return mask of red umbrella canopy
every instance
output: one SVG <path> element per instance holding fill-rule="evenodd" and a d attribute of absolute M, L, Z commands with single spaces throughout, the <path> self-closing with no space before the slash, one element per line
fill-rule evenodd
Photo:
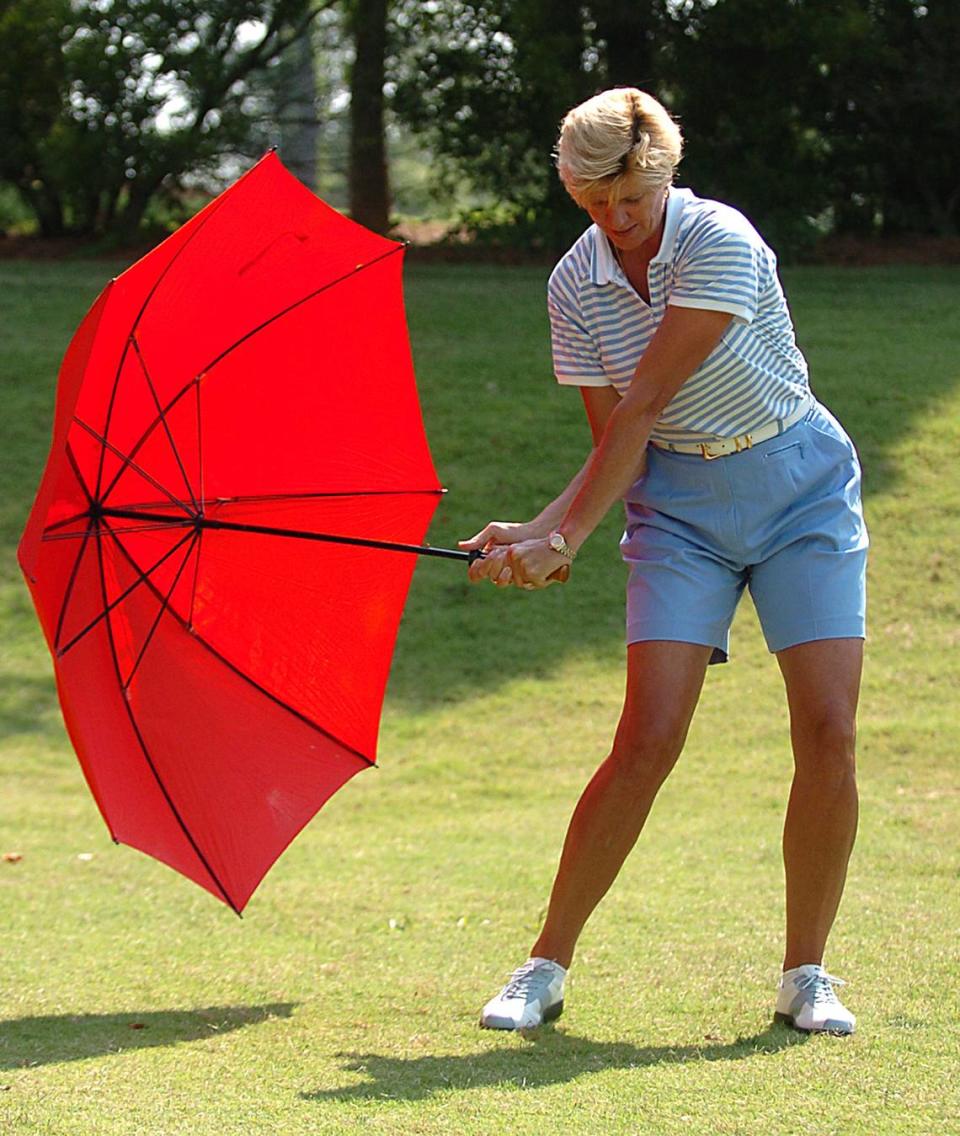
<path fill-rule="evenodd" d="M 63 715 L 88 783 L 114 839 L 148 852 L 241 911 L 270 865 L 331 794 L 375 759 L 379 718 L 395 637 L 415 561 L 410 554 L 341 541 L 422 542 L 441 492 L 422 425 L 404 316 L 401 279 L 403 247 L 364 229 L 320 202 L 270 154 L 195 218 L 105 288 L 76 332 L 61 367 L 51 454 L 18 552 L 53 659 Z"/>

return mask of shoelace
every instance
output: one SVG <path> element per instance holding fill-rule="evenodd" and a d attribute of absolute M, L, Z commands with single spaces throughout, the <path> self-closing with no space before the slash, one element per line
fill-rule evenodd
<path fill-rule="evenodd" d="M 537 964 L 528 961 L 515 971 L 503 991 L 501 997 L 505 998 L 520 997 L 526 998 L 536 976 Z"/>
<path fill-rule="evenodd" d="M 833 986 L 845 986 L 845 981 L 829 974 L 822 969 L 815 972 L 809 973 L 796 981 L 797 990 L 808 991 L 812 993 L 814 1005 L 825 1003 L 832 1004 L 840 1002 L 834 991 Z"/>

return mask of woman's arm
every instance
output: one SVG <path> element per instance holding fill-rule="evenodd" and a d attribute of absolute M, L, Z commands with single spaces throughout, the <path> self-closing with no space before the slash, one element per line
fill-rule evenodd
<path fill-rule="evenodd" d="M 668 306 L 661 324 L 639 362 L 629 390 L 611 411 L 579 486 L 557 527 L 576 552 L 616 500 L 621 499 L 640 473 L 651 429 L 662 411 L 684 383 L 717 346 L 732 317 L 726 312 Z M 546 539 L 535 539 L 511 546 L 509 558 L 513 582 L 541 587 L 566 559 L 549 548 Z"/>
<path fill-rule="evenodd" d="M 506 545 L 545 537 L 557 528 L 580 489 L 595 451 L 593 448 L 580 469 L 560 495 L 545 507 L 536 517 L 526 523 L 492 521 L 471 538 L 457 542 L 461 548 L 469 550 L 498 545 Z M 620 396 L 614 387 L 581 387 L 580 389 L 595 448 L 599 443 L 611 414 L 620 401 Z M 474 577 L 478 579 L 492 574 L 493 564 L 476 561 Z"/>
<path fill-rule="evenodd" d="M 660 326 L 640 360 L 630 387 L 610 416 L 585 480 L 559 525 L 569 544 L 576 550 L 582 545 L 615 501 L 622 498 L 637 477 L 653 425 L 686 380 L 703 362 L 717 346 L 732 317 L 726 312 L 668 306 Z"/>

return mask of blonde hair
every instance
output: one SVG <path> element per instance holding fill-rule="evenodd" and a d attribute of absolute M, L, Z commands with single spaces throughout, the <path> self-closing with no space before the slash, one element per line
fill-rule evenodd
<path fill-rule="evenodd" d="M 615 88 L 601 92 L 569 111 L 562 121 L 555 157 L 560 177 L 566 189 L 579 204 L 602 191 L 613 200 L 617 199 L 624 178 L 632 174 L 641 176 L 643 192 L 654 192 L 671 184 L 682 155 L 683 142 L 680 128 L 664 107 L 652 96 L 635 88 Z"/>

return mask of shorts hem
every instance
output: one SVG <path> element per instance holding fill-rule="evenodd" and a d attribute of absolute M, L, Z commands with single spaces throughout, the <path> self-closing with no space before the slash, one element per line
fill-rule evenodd
<path fill-rule="evenodd" d="M 813 626 L 808 625 L 792 632 L 774 636 L 765 634 L 767 646 L 770 653 L 775 653 L 803 643 L 825 640 L 850 638 L 866 640 L 866 630 L 863 620 L 838 619 L 819 621 Z"/>
<path fill-rule="evenodd" d="M 626 634 L 627 647 L 633 643 L 654 641 L 681 642 L 714 648 L 710 663 L 727 662 L 729 638 L 725 632 L 704 631 L 698 628 L 673 626 L 669 629 L 646 623 L 627 623 Z"/>

